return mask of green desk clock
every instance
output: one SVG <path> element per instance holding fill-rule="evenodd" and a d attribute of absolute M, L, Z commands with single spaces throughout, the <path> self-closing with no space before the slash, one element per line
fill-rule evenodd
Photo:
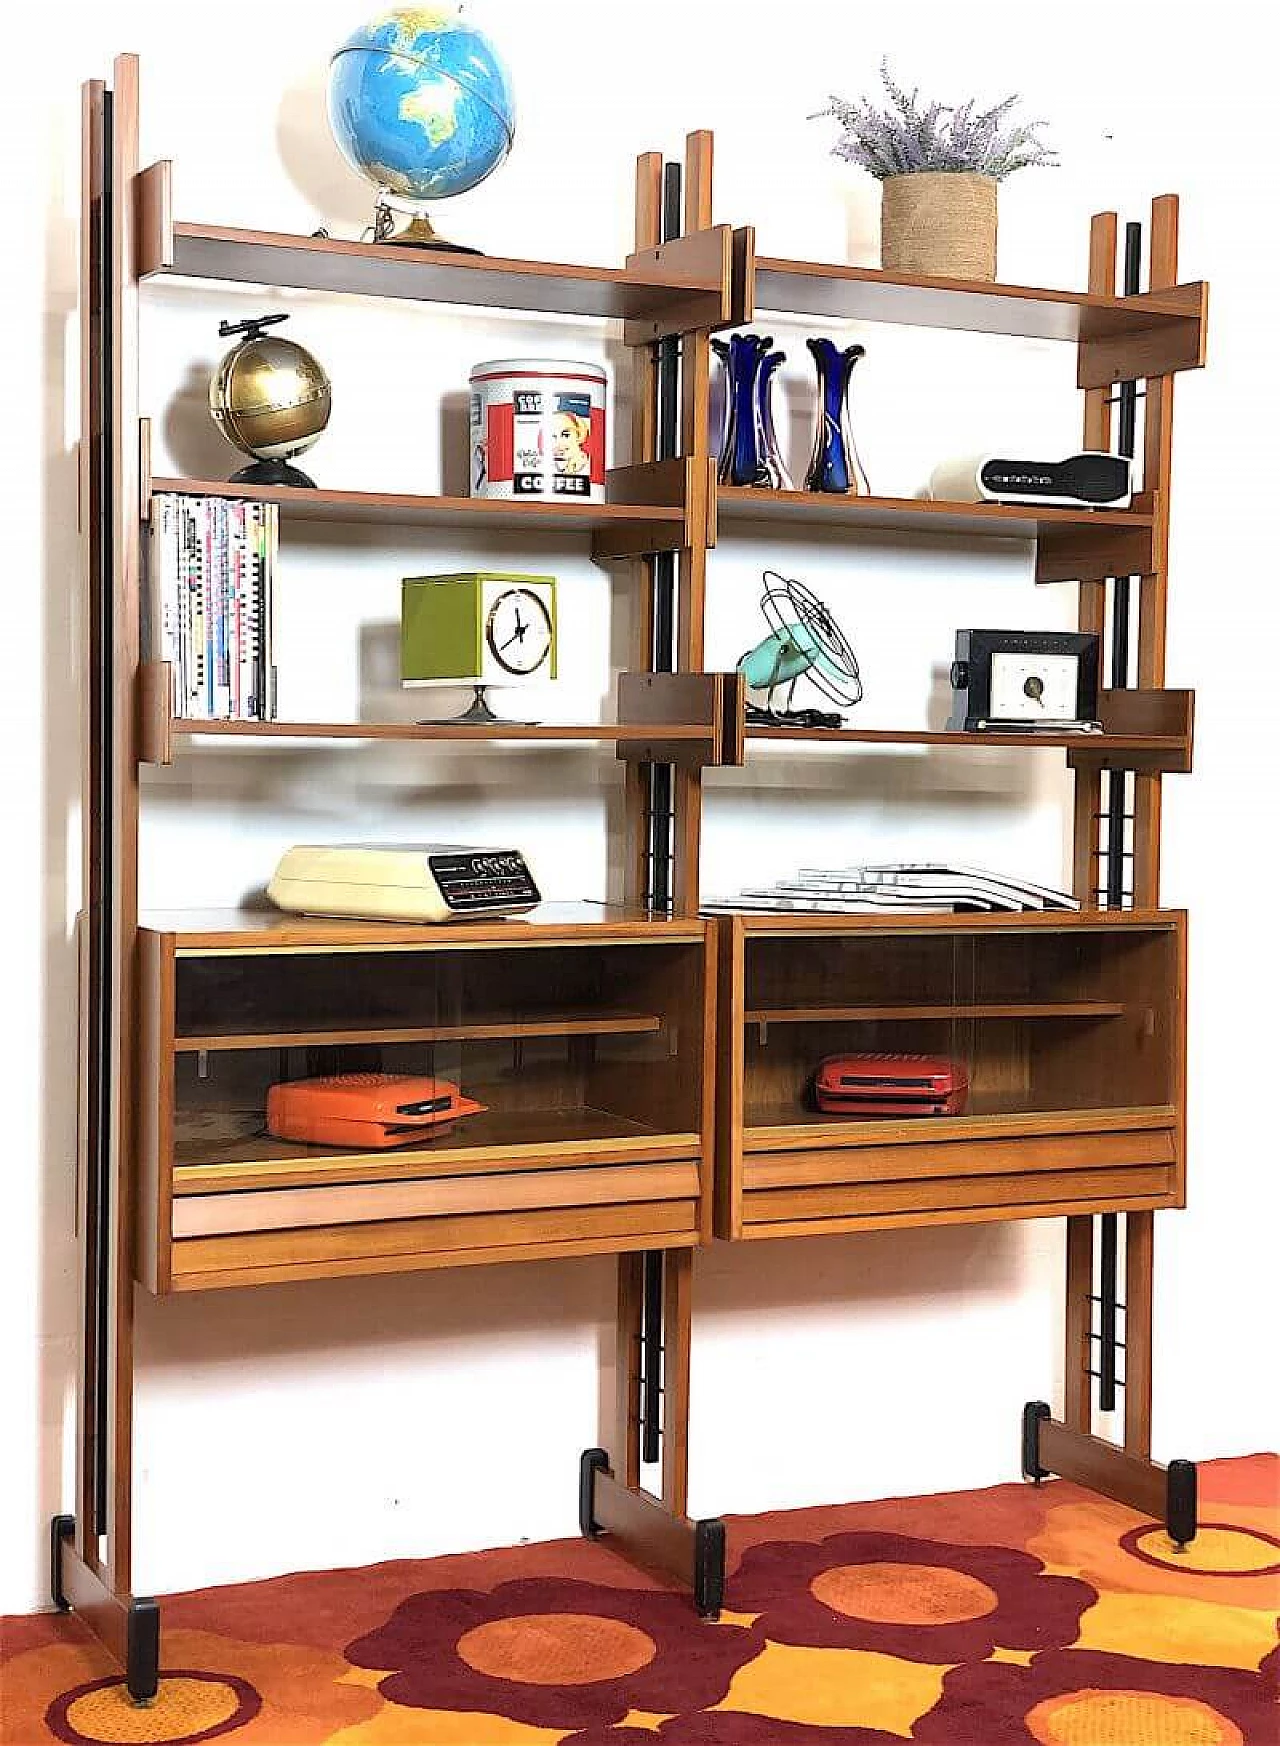
<path fill-rule="evenodd" d="M 556 578 L 548 576 L 484 571 L 403 579 L 401 618 L 401 675 L 404 686 L 473 685 L 476 697 L 458 721 L 484 723 L 500 722 L 487 703 L 487 687 L 544 683 L 557 677 L 557 635 Z"/>

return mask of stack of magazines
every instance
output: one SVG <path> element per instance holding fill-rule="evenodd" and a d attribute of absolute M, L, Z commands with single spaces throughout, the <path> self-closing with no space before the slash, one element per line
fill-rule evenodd
<path fill-rule="evenodd" d="M 191 720 L 270 720 L 275 716 L 275 681 L 272 644 L 273 588 L 278 538 L 277 505 L 217 497 L 163 494 L 155 499 L 152 526 L 149 648 L 153 657 L 170 663 L 173 677 L 174 715 Z"/>
<path fill-rule="evenodd" d="M 702 909 L 714 913 L 769 912 L 874 913 L 913 911 L 943 913 L 1054 910 L 1079 910 L 1079 901 L 1070 894 L 983 869 L 940 863 L 888 863 L 829 870 L 801 869 L 793 879 L 765 888 L 750 888 L 734 896 L 704 900 Z"/>

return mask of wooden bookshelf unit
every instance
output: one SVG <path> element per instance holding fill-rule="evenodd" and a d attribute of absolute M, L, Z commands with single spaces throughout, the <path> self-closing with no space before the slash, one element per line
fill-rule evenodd
<path fill-rule="evenodd" d="M 1192 766 L 1194 694 L 1164 684 L 1174 374 L 1204 363 L 1207 288 L 1177 281 L 1177 201 L 1153 203 L 1145 289 L 1132 236 L 1117 294 L 1115 214 L 1093 220 L 1086 291 L 914 278 L 845 265 L 757 257 L 753 228 L 713 222 L 711 135 L 689 134 L 683 163 L 638 159 L 634 248 L 619 267 L 513 260 L 239 229 L 175 218 L 170 164 L 139 162 L 139 63 L 128 54 L 83 91 L 81 502 L 88 609 L 78 1226 L 82 1277 L 75 1508 L 51 1523 L 51 1590 L 116 1653 L 139 1702 L 156 1693 L 160 1611 L 132 1588 L 134 1292 L 181 1293 L 521 1260 L 611 1255 L 617 1274 L 615 1390 L 601 1446 L 581 1456 L 580 1527 L 691 1589 L 700 1614 L 718 1613 L 724 1582 L 724 1525 L 687 1514 L 694 1250 L 711 1242 L 1066 1215 L 1064 1410 L 1030 1402 L 1022 1423 L 1025 1474 L 1060 1473 L 1164 1516 L 1176 1541 L 1195 1534 L 1194 1468 L 1150 1459 L 1153 1213 L 1185 1204 L 1185 917 L 1160 902 L 1161 781 Z M 150 409 L 138 404 L 147 283 L 170 278 L 497 311 L 538 312 L 619 323 L 631 443 L 600 504 L 504 503 L 453 496 L 248 486 L 152 473 Z M 171 670 L 140 643 L 152 504 L 172 494 L 248 497 L 279 506 L 281 528 L 353 521 L 447 551 L 457 534 L 529 532 L 588 548 L 607 590 L 620 575 L 637 590 L 636 633 L 607 720 L 526 726 L 371 720 L 200 721 L 175 711 Z M 145 780 L 199 741 L 239 758 L 257 741 L 413 745 L 428 767 L 434 748 L 473 744 L 476 758 L 561 743 L 622 764 L 610 888 L 598 902 L 440 927 L 299 918 L 264 909 L 138 915 L 139 827 Z M 1035 737 L 893 727 L 804 730 L 747 727 L 740 675 L 705 671 L 706 578 L 716 547 L 779 529 L 852 536 L 928 535 L 936 551 L 1021 541 L 1031 585 L 1077 585 L 1080 627 L 1108 637 L 1100 734 Z M 757 310 L 1057 341 L 1075 348 L 1087 447 L 1140 455 L 1141 490 L 1123 513 L 720 488 L 710 433 L 711 333 L 751 322 Z M 702 915 L 700 869 L 705 770 L 740 765 L 748 782 L 774 744 L 791 756 L 1065 753 L 1074 777 L 1072 883 L 1080 911 L 998 915 Z M 483 1108 L 392 1150 L 292 1143 L 266 1132 L 267 1091 L 283 1079 L 389 1069 L 457 1081 Z M 972 1083 L 964 1112 L 926 1119 L 830 1117 L 811 1106 L 810 1077 L 824 1053 L 937 1050 L 964 1060 Z M 1092 1434 L 1124 1386 L 1124 1447 Z M 1124 1219 L 1124 1384 L 1116 1374 L 1120 1219 Z"/>

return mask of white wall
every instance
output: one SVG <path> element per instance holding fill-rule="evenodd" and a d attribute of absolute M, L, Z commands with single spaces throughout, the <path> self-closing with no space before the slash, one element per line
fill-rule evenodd
<path fill-rule="evenodd" d="M 493 0 L 486 13 L 511 58 L 522 107 L 515 157 L 443 225 L 495 252 L 614 263 L 630 247 L 632 159 L 641 148 L 678 152 L 686 127 L 716 129 L 718 219 L 757 224 L 761 252 L 875 261 L 874 185 L 826 156 L 830 124 L 806 122 L 828 92 L 869 88 L 883 50 L 907 80 L 992 98 L 1016 87 L 1050 122 L 1065 168 L 1016 180 L 1003 195 L 1001 276 L 1033 283 L 1080 284 L 1090 212 L 1181 191 L 1184 276 L 1213 280 L 1211 369 L 1179 383 L 1169 682 L 1199 687 L 1196 776 L 1166 783 L 1166 901 L 1193 907 L 1191 1210 L 1159 1221 L 1156 1452 L 1200 1456 L 1274 1445 L 1279 1427 L 1261 1350 L 1275 1300 L 1275 1130 L 1242 1086 L 1241 1059 L 1268 1046 L 1277 946 L 1249 902 L 1267 903 L 1274 776 L 1276 565 L 1269 533 L 1276 389 L 1274 188 L 1251 6 L 1220 4 L 1188 34 L 1174 9 L 1077 3 L 1063 42 L 1024 26 L 994 37 L 963 7 L 845 8 L 661 1 L 546 11 Z M 46 1518 L 65 1505 L 74 1296 L 72 1202 L 76 731 L 74 466 L 78 86 L 126 48 L 143 55 L 143 159 L 174 157 L 179 217 L 355 235 L 368 201 L 328 140 L 321 100 L 325 60 L 361 9 L 226 1 L 204 20 L 149 0 L 70 1 L 47 44 L 28 42 L 4 104 L 5 590 L 11 649 L 3 700 L 6 1098 L 0 1611 L 43 1602 Z M 144 1591 L 573 1532 L 576 1453 L 595 1439 L 611 1354 L 612 1267 L 602 1260 L 139 1301 L 137 1586 Z M 697 1257 L 691 1503 L 699 1514 L 989 1482 L 1015 1474 L 1017 1409 L 1057 1383 L 1061 1226 L 1048 1223 L 717 1249 Z M 460 751 L 202 750 L 148 785 L 145 902 L 232 901 L 264 880 L 281 845 L 323 832 L 505 837 L 530 845 L 553 895 L 602 894 L 615 766 L 592 753 L 521 753 L 503 765 Z M 534 350 L 617 356 L 600 331 L 546 321 L 475 322 L 412 308 L 168 287 L 151 294 L 141 409 L 155 420 L 158 469 L 227 472 L 234 463 L 199 409 L 219 315 L 283 306 L 335 378 L 335 421 L 311 461 L 322 484 L 430 490 L 456 478 L 457 397 L 476 358 Z M 771 756 L 713 783 L 706 854 L 708 889 L 867 849 L 962 853 L 1052 879 L 1064 871 L 1063 778 L 1055 756 L 927 758 L 907 752 L 857 758 Z M 864 660 L 867 725 L 930 720 L 957 623 L 1069 623 L 1070 590 L 1035 590 L 1024 547 L 958 553 L 940 544 L 725 541 L 712 562 L 709 659 L 731 662 L 754 635 L 758 569 L 765 560 L 803 574 L 837 603 Z M 625 648 L 627 591 L 560 544 L 377 542 L 366 528 L 290 546 L 282 604 L 283 679 L 289 713 L 405 710 L 387 662 L 400 574 L 483 558 L 556 568 L 571 607 L 565 685 L 541 707 L 568 720 L 607 701 L 610 657 Z M 874 489 L 913 492 L 938 454 L 999 439 L 1070 446 L 1079 431 L 1069 360 L 1040 345 L 871 329 L 855 407 Z M 798 463 L 805 447 L 803 329 L 781 329 Z"/>

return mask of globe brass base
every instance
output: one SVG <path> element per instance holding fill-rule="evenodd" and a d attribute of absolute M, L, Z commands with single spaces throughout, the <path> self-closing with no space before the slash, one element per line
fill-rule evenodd
<path fill-rule="evenodd" d="M 284 486 L 299 488 L 316 489 L 315 481 L 304 472 L 281 459 L 258 460 L 243 468 L 230 477 L 228 483 Z"/>
<path fill-rule="evenodd" d="M 484 252 L 474 247 L 449 241 L 440 237 L 427 217 L 420 215 L 413 218 L 403 230 L 388 234 L 380 240 L 392 245 L 424 248 L 464 254 L 478 255 Z"/>

